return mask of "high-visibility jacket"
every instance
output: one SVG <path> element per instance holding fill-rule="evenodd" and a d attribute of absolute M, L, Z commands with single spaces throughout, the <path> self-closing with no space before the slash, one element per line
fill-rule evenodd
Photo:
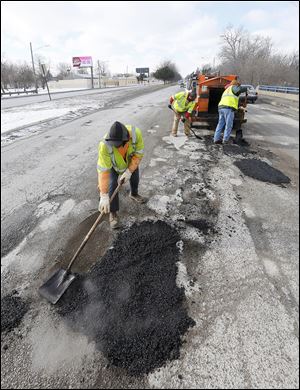
<path fill-rule="evenodd" d="M 195 101 L 188 101 L 187 99 L 189 92 L 187 91 L 183 92 L 180 92 L 174 95 L 174 100 L 172 104 L 173 108 L 178 112 L 180 113 L 184 112 L 188 112 L 191 114 L 193 110 L 196 105 Z"/>
<path fill-rule="evenodd" d="M 99 143 L 98 152 L 98 156 L 97 169 L 99 173 L 111 171 L 112 167 L 117 173 L 121 174 L 127 169 L 131 161 L 134 156 L 140 159 L 143 157 L 144 151 L 144 143 L 141 130 L 139 128 L 129 125 L 125 125 L 128 131 L 130 136 L 128 148 L 124 159 L 120 153 L 119 154 L 118 148 L 110 145 L 105 139 L 107 136 L 107 134 L 105 135 L 103 140 Z"/>
<path fill-rule="evenodd" d="M 238 109 L 238 107 L 239 97 L 234 94 L 232 90 L 232 86 L 229 86 L 223 93 L 220 101 L 218 105 L 219 106 L 223 106 L 230 107 L 236 110 Z"/>

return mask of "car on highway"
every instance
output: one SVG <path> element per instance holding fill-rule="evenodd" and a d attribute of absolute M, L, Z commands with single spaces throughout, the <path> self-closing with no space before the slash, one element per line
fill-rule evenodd
<path fill-rule="evenodd" d="M 247 87 L 247 102 L 255 103 L 258 97 L 258 94 L 254 87 L 251 85 L 249 85 L 243 84 L 242 87 Z M 240 96 L 240 98 L 244 99 L 246 95 L 245 93 L 241 93 Z"/>

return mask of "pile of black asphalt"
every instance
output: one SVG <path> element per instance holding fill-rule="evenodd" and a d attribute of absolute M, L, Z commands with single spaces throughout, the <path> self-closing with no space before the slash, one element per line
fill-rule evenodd
<path fill-rule="evenodd" d="M 1 298 L 1 333 L 5 331 L 6 332 L 12 331 L 15 328 L 20 324 L 23 317 L 29 309 L 29 303 L 24 300 L 19 296 L 18 297 L 17 292 L 13 292 Z"/>
<path fill-rule="evenodd" d="M 184 290 L 176 285 L 177 268 L 176 264 L 179 260 L 179 250 L 175 244 L 181 239 L 176 230 L 163 221 L 150 222 L 145 221 L 140 224 L 135 224 L 126 231 L 119 233 L 112 247 L 106 253 L 85 276 L 81 275 L 73 282 L 57 305 L 58 312 L 74 330 L 82 332 L 95 342 L 96 346 L 112 365 L 123 368 L 131 375 L 137 376 L 148 373 L 159 367 L 163 366 L 168 360 L 178 359 L 180 355 L 180 348 L 183 342 L 182 337 L 195 323 L 188 315 L 185 305 L 185 299 Z"/>
<path fill-rule="evenodd" d="M 290 178 L 285 175 L 280 171 L 274 168 L 265 162 L 257 159 L 245 159 L 241 160 L 238 160 L 233 163 L 241 170 L 241 172 L 245 175 L 253 178 L 263 182 L 267 182 L 275 184 L 285 184 L 290 183 Z"/>

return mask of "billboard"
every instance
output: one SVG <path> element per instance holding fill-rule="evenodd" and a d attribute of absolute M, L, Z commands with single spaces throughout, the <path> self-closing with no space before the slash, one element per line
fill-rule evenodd
<path fill-rule="evenodd" d="M 136 73 L 145 74 L 143 73 L 148 73 L 149 75 L 149 68 L 136 68 Z"/>
<path fill-rule="evenodd" d="M 73 57 L 72 59 L 73 67 L 77 67 L 82 68 L 87 67 L 91 67 L 93 66 L 92 61 L 92 57 L 90 56 L 83 56 L 79 57 Z"/>

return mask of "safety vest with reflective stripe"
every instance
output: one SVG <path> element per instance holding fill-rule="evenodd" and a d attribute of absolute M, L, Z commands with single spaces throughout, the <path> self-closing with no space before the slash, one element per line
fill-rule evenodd
<path fill-rule="evenodd" d="M 136 155 L 138 157 L 142 158 L 144 153 L 144 144 L 141 130 L 138 128 L 130 125 L 126 125 L 126 127 L 129 132 L 130 137 L 129 141 L 129 145 L 126 153 L 125 160 L 119 152 L 117 147 L 111 146 L 105 139 L 107 136 L 107 134 L 105 135 L 103 140 L 99 143 L 98 152 L 98 159 L 97 168 L 98 172 L 103 172 L 108 171 L 112 168 L 120 174 L 124 172 L 128 167 L 130 163 L 132 155 Z"/>
<path fill-rule="evenodd" d="M 232 91 L 232 86 L 229 86 L 223 93 L 221 99 L 218 105 L 221 106 L 226 106 L 234 108 L 236 111 L 238 108 L 239 97 L 235 95 Z"/>
<path fill-rule="evenodd" d="M 189 102 L 187 99 L 189 92 L 187 91 L 185 92 L 180 92 L 174 95 L 174 101 L 172 105 L 175 110 L 180 113 L 185 112 L 193 113 L 192 112 L 196 104 L 195 101 L 193 101 Z"/>

